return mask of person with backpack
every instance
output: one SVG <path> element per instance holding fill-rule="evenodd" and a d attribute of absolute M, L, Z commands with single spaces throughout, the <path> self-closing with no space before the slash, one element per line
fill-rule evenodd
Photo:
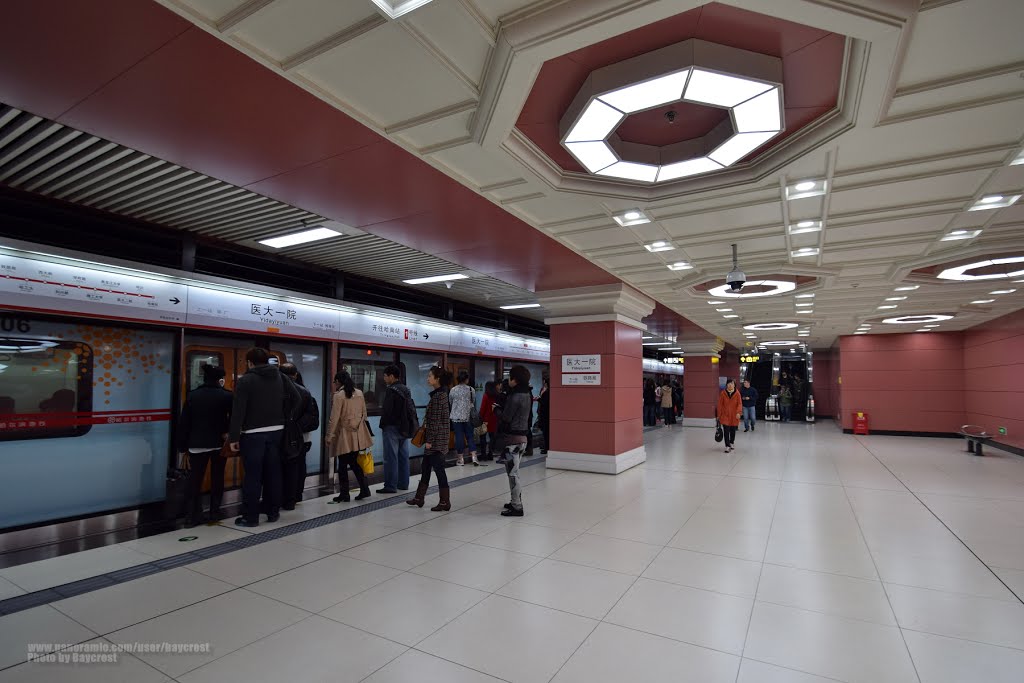
<path fill-rule="evenodd" d="M 300 407 L 298 411 L 297 424 L 302 433 L 303 451 L 298 457 L 283 458 L 283 478 L 282 509 L 289 511 L 295 509 L 295 505 L 301 501 L 304 489 L 306 470 L 305 456 L 312 447 L 311 433 L 317 430 L 320 424 L 320 411 L 315 399 L 305 386 L 301 375 L 294 363 L 284 363 L 279 366 L 281 373 L 292 381 L 300 395 Z"/>
<path fill-rule="evenodd" d="M 384 369 L 383 376 L 386 388 L 381 406 L 381 415 L 379 423 L 384 441 L 384 453 L 383 458 L 384 480 L 383 488 L 377 489 L 378 494 L 395 493 L 409 489 L 409 440 L 419 428 L 419 421 L 410 390 L 401 381 L 401 371 L 397 365 L 389 365 Z"/>
<path fill-rule="evenodd" d="M 340 491 L 334 502 L 349 502 L 348 470 L 351 469 L 360 487 L 360 493 L 356 497 L 357 502 L 371 496 L 366 476 L 362 468 L 357 461 L 358 452 L 371 448 L 373 444 L 367 425 L 367 409 L 362 391 L 355 388 L 353 379 L 347 371 L 342 370 L 336 373 L 333 383 L 335 391 L 326 439 L 330 452 L 336 459 L 336 469 Z"/>
<path fill-rule="evenodd" d="M 203 364 L 201 368 L 204 383 L 188 394 L 179 419 L 177 437 L 180 453 L 188 453 L 190 467 L 186 495 L 186 511 L 185 528 L 193 528 L 203 521 L 201 493 L 201 488 L 208 464 L 210 469 L 210 508 L 206 520 L 214 522 L 221 518 L 220 507 L 223 495 L 226 459 L 221 453 L 228 430 L 232 407 L 232 393 L 223 388 L 226 371 L 221 367 Z"/>

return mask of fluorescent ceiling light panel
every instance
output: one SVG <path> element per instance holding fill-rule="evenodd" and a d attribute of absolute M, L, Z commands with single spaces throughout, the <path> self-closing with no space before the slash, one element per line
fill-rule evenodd
<path fill-rule="evenodd" d="M 802 257 L 817 256 L 819 253 L 819 249 L 814 247 L 805 247 L 800 249 L 791 251 L 791 257 Z"/>
<path fill-rule="evenodd" d="M 708 304 L 713 305 L 720 305 L 726 303 L 725 301 L 717 300 L 712 300 L 707 302 Z"/>
<path fill-rule="evenodd" d="M 740 133 L 733 136 L 708 155 L 710 159 L 725 166 L 731 165 L 748 155 L 777 134 L 777 132 L 760 132 L 756 133 Z"/>
<path fill-rule="evenodd" d="M 736 106 L 733 110 L 736 132 L 740 133 L 761 132 L 771 132 L 776 133 L 782 130 L 779 89 L 774 87 L 768 91 Z"/>
<path fill-rule="evenodd" d="M 987 304 L 992 303 L 996 300 L 994 299 L 980 299 L 982 300 L 977 300 L 969 302 L 972 304 L 978 305 L 979 304 Z"/>
<path fill-rule="evenodd" d="M 689 69 L 680 72 L 671 74 L 628 86 L 600 96 L 600 100 L 625 113 L 632 113 L 655 107 L 681 99 L 688 75 Z"/>
<path fill-rule="evenodd" d="M 697 158 L 665 165 L 660 168 L 657 178 L 658 183 L 681 178 L 721 169 L 723 166 L 717 162 L 706 157 Z"/>
<path fill-rule="evenodd" d="M 396 19 L 410 12 L 431 2 L 431 0 L 371 0 L 377 6 L 391 19 Z"/>
<path fill-rule="evenodd" d="M 715 310 L 718 312 L 731 312 L 734 310 L 731 308 L 719 308 Z"/>
<path fill-rule="evenodd" d="M 769 341 L 763 342 L 759 345 L 766 347 L 777 346 L 793 346 L 800 345 L 799 341 L 788 340 L 790 341 Z"/>
<path fill-rule="evenodd" d="M 741 316 L 734 314 L 727 314 L 722 316 L 724 317 L 722 318 L 731 319 L 738 318 Z"/>
<path fill-rule="evenodd" d="M 451 274 L 447 275 L 434 276 L 404 280 L 403 281 L 404 283 L 413 285 L 422 284 L 426 284 L 459 280 L 463 279 L 467 279 L 468 276 L 461 274 Z"/>
<path fill-rule="evenodd" d="M 647 250 L 652 253 L 665 251 L 674 250 L 675 246 L 666 241 L 656 241 L 652 243 L 644 245 Z"/>
<path fill-rule="evenodd" d="M 795 304 L 796 307 L 813 307 L 815 303 L 811 302 L 800 302 Z"/>
<path fill-rule="evenodd" d="M 795 312 L 798 314 L 812 314 L 814 310 L 810 309 L 802 309 L 804 310 L 799 310 Z"/>
<path fill-rule="evenodd" d="M 539 308 L 541 304 L 537 303 L 530 304 L 520 304 L 500 306 L 499 308 L 503 310 L 515 310 L 520 309 Z"/>
<path fill-rule="evenodd" d="M 982 229 L 977 229 L 975 230 L 955 230 L 943 236 L 939 241 L 954 241 L 970 239 L 976 237 L 982 233 Z"/>
<path fill-rule="evenodd" d="M 799 299 L 812 298 L 813 298 L 817 295 L 814 293 L 804 293 L 806 294 L 801 294 L 795 295 L 795 298 Z"/>
<path fill-rule="evenodd" d="M 980 198 L 975 204 L 968 208 L 968 211 L 972 211 L 987 210 L 1003 208 L 1013 205 L 1019 200 L 1021 195 L 990 195 Z"/>
<path fill-rule="evenodd" d="M 651 219 L 640 209 L 631 209 L 613 214 L 613 218 L 620 226 L 625 227 L 650 223 Z"/>
<path fill-rule="evenodd" d="M 917 285 L 911 285 L 907 286 L 896 287 L 894 291 L 912 291 L 917 289 L 921 286 Z"/>
<path fill-rule="evenodd" d="M 603 141 L 617 126 L 624 117 L 622 112 L 598 100 L 593 100 L 589 104 L 570 131 L 565 140 L 566 143 L 574 142 Z"/>
<path fill-rule="evenodd" d="M 953 315 L 941 314 L 926 314 L 924 315 L 914 315 L 902 316 L 884 319 L 882 322 L 888 324 L 915 324 L 939 322 L 952 319 Z"/>
<path fill-rule="evenodd" d="M 931 329 L 924 328 L 916 330 L 916 332 L 921 333 L 927 332 L 931 332 L 932 331 Z"/>
<path fill-rule="evenodd" d="M 897 296 L 893 297 L 889 297 L 884 300 L 888 301 L 900 301 L 905 300 L 908 298 L 905 296 Z"/>
<path fill-rule="evenodd" d="M 792 235 L 819 232 L 822 230 L 822 222 L 817 220 L 805 220 L 789 226 L 789 233 Z"/>
<path fill-rule="evenodd" d="M 824 195 L 827 189 L 827 182 L 824 180 L 812 180 L 808 179 L 794 183 L 786 187 L 786 196 L 787 200 L 792 200 Z"/>
<path fill-rule="evenodd" d="M 668 268 L 673 271 L 680 271 L 684 270 L 693 269 L 693 267 L 689 262 L 682 262 L 673 263 L 668 265 Z"/>
<path fill-rule="evenodd" d="M 896 305 L 881 305 L 877 307 L 880 310 L 895 309 L 899 307 Z"/>
<path fill-rule="evenodd" d="M 641 345 L 646 346 L 666 346 L 671 344 L 674 342 L 647 342 L 649 343 L 644 343 Z"/>
<path fill-rule="evenodd" d="M 941 325 L 935 324 L 928 324 L 930 325 L 925 325 L 922 327 L 929 328 L 937 328 Z"/>
<path fill-rule="evenodd" d="M 995 290 L 990 292 L 990 294 L 996 295 L 1011 294 L 1017 291 L 1016 289 L 1006 289 L 1002 290 Z"/>
<path fill-rule="evenodd" d="M 643 341 L 644 340 L 653 339 L 653 336 L 642 336 Z"/>
<path fill-rule="evenodd" d="M 734 107 L 773 88 L 770 84 L 729 75 L 721 74 L 701 69 L 694 69 L 686 88 L 684 98 L 691 101 L 723 107 Z"/>
<path fill-rule="evenodd" d="M 1024 164 L 1024 149 L 1022 149 L 1014 159 L 1010 163 L 1011 166 Z"/>
<path fill-rule="evenodd" d="M 566 143 L 566 146 L 587 170 L 594 173 L 617 162 L 618 158 L 604 141 L 588 142 Z"/>
<path fill-rule="evenodd" d="M 319 227 L 287 235 L 261 240 L 258 243 L 274 248 L 279 249 L 330 238 L 343 235 L 343 233 L 327 228 Z"/>
<path fill-rule="evenodd" d="M 658 350 L 665 351 L 677 351 L 681 350 L 681 347 L 665 347 L 661 349 Z"/>
<path fill-rule="evenodd" d="M 598 175 L 609 177 L 646 182 L 654 182 L 658 173 L 659 167 L 653 165 L 622 161 L 595 172 Z"/>

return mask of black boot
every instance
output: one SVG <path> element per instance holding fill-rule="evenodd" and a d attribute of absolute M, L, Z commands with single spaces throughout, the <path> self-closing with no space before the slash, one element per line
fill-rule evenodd
<path fill-rule="evenodd" d="M 350 502 L 350 493 L 348 487 L 348 475 L 347 470 L 343 473 L 339 471 L 337 475 L 338 479 L 339 495 L 332 500 L 335 502 Z"/>
<path fill-rule="evenodd" d="M 424 505 L 424 499 L 430 482 L 424 480 L 421 476 L 421 478 L 414 497 L 405 502 L 409 505 L 413 505 L 422 508 Z"/>
<path fill-rule="evenodd" d="M 362 500 L 371 496 L 371 492 L 368 486 L 364 484 L 361 488 L 360 493 L 355 498 L 356 501 Z"/>
<path fill-rule="evenodd" d="M 441 511 L 448 511 L 451 509 L 450 496 L 450 489 L 447 487 L 441 487 L 439 490 L 439 497 L 440 499 L 438 505 L 431 508 L 431 510 L 436 512 Z"/>

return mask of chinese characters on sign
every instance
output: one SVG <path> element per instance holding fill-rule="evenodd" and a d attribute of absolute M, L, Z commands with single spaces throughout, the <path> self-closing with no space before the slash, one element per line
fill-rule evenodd
<path fill-rule="evenodd" d="M 562 378 L 562 382 L 563 386 L 589 386 L 601 384 L 601 377 L 600 373 L 563 373 Z"/>
<path fill-rule="evenodd" d="M 562 371 L 571 373 L 582 372 L 600 372 L 601 368 L 601 355 L 564 355 L 562 358 Z"/>

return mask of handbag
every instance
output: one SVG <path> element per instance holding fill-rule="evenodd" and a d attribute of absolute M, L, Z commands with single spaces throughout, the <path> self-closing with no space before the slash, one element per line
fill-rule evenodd
<path fill-rule="evenodd" d="M 716 442 L 722 442 L 724 438 L 724 432 L 722 427 L 720 423 L 716 419 L 716 429 L 714 438 Z"/>
<path fill-rule="evenodd" d="M 365 475 L 373 474 L 374 470 L 374 463 L 372 455 L 369 451 L 364 450 L 357 455 L 356 458 L 357 465 L 361 468 Z"/>
<path fill-rule="evenodd" d="M 423 447 L 425 444 L 426 435 L 425 430 L 425 426 L 420 426 L 412 437 L 411 440 L 412 445 L 416 447 Z"/>
<path fill-rule="evenodd" d="M 286 460 L 291 460 L 304 454 L 305 448 L 303 434 L 295 417 L 294 408 L 288 400 L 285 382 L 289 380 L 281 374 L 282 386 L 285 396 L 283 400 L 284 426 L 282 437 L 282 450 Z"/>

